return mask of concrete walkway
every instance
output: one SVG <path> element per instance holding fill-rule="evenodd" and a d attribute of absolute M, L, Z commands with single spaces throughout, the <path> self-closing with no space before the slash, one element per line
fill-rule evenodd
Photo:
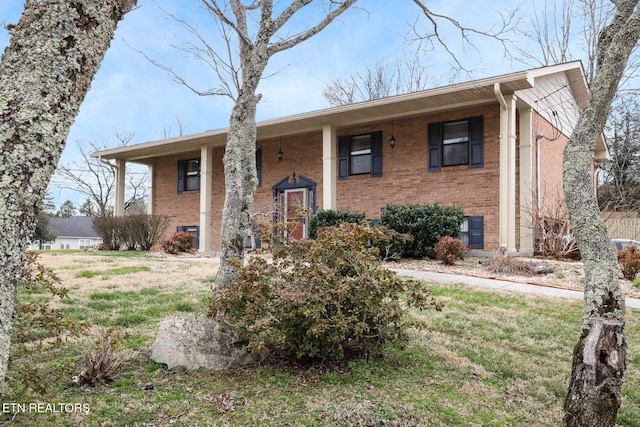
<path fill-rule="evenodd" d="M 525 293 L 534 294 L 551 297 L 578 299 L 583 299 L 584 293 L 579 291 L 536 285 L 493 279 L 433 272 L 403 269 L 390 269 L 402 276 L 413 277 L 417 279 L 448 283 L 461 283 L 481 287 Z M 626 298 L 626 307 L 633 309 L 640 309 L 640 299 L 632 298 Z"/>

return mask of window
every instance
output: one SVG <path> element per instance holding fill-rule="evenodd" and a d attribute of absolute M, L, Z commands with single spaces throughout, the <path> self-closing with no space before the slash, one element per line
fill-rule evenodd
<path fill-rule="evenodd" d="M 91 248 L 91 240 L 89 239 L 79 239 L 79 249 L 81 250 L 85 250 Z"/>
<path fill-rule="evenodd" d="M 198 158 L 193 160 L 187 160 L 185 163 L 185 190 L 195 190 L 199 189 L 200 171 L 200 162 Z"/>
<path fill-rule="evenodd" d="M 369 174 L 371 171 L 371 135 L 361 135 L 357 136 L 351 137 L 350 146 L 350 175 L 365 174 Z"/>
<path fill-rule="evenodd" d="M 468 120 L 446 123 L 444 123 L 442 131 L 443 135 L 442 148 L 442 166 L 450 166 L 468 164 L 469 154 L 469 124 Z"/>
<path fill-rule="evenodd" d="M 339 138 L 339 178 L 343 180 L 353 175 L 359 175 L 368 174 L 373 177 L 378 177 L 382 176 L 382 132 L 372 132 L 374 133 L 351 136 L 344 136 Z"/>
<path fill-rule="evenodd" d="M 199 159 L 182 160 L 178 161 L 178 194 L 187 191 L 200 190 L 200 159 Z"/>
<path fill-rule="evenodd" d="M 476 117 L 468 119 L 449 122 L 438 122 L 429 124 L 428 128 L 429 138 L 428 144 L 429 166 L 429 171 L 437 171 L 446 166 L 468 165 L 472 168 L 484 167 L 483 154 L 483 117 Z"/>
<path fill-rule="evenodd" d="M 483 249 L 484 247 L 483 216 L 469 216 L 464 218 L 463 222 L 461 225 L 459 237 L 463 244 L 464 245 L 472 249 Z"/>

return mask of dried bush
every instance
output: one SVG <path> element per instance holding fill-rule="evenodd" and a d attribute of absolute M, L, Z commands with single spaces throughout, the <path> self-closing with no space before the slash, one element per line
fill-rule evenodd
<path fill-rule="evenodd" d="M 489 269 L 492 273 L 497 274 L 533 275 L 536 274 L 534 267 L 529 263 L 516 257 L 513 257 L 500 254 L 497 254 L 490 257 Z"/>
<path fill-rule="evenodd" d="M 263 237 L 270 240 L 266 250 L 272 257 L 271 264 L 261 257 L 252 258 L 240 271 L 238 281 L 233 285 L 220 290 L 210 301 L 210 313 L 215 317 L 226 321 L 245 330 L 248 337 L 248 350 L 253 351 L 277 347 L 285 354 L 314 359 L 342 359 L 348 350 L 362 355 L 379 351 L 385 343 L 392 341 L 400 342 L 409 323 L 406 314 L 410 306 L 424 308 L 438 305 L 422 282 L 402 279 L 380 265 L 378 249 L 366 244 L 378 239 L 382 231 L 362 224 L 345 223 L 338 227 L 326 227 L 319 230 L 316 240 L 286 240 L 282 235 L 263 232 Z"/>
<path fill-rule="evenodd" d="M 191 253 L 195 251 L 195 236 L 185 232 L 182 231 L 174 233 L 167 239 L 162 242 L 162 250 L 170 254 L 175 254 L 187 252 L 187 253 Z"/>
<path fill-rule="evenodd" d="M 436 259 L 447 265 L 454 265 L 456 260 L 464 260 L 464 255 L 465 247 L 460 239 L 455 238 L 448 236 L 440 238 L 434 249 L 436 255 Z"/>
<path fill-rule="evenodd" d="M 122 358 L 116 354 L 116 348 L 122 341 L 125 336 L 117 330 L 113 328 L 109 328 L 104 333 L 96 342 L 96 350 L 85 352 L 84 368 L 77 378 L 78 382 L 91 386 L 93 386 L 104 383 L 111 383 L 116 379 L 120 371 L 122 362 Z"/>
<path fill-rule="evenodd" d="M 633 245 L 629 245 L 624 248 L 618 252 L 618 260 L 622 267 L 622 274 L 625 279 L 633 281 L 637 276 L 640 271 L 640 249 Z"/>
<path fill-rule="evenodd" d="M 535 252 L 539 255 L 546 257 L 552 257 L 558 259 L 568 258 L 577 259 L 581 257 L 580 252 L 572 232 L 565 203 L 562 195 L 558 193 L 547 200 L 544 207 L 533 207 L 531 211 L 531 216 L 536 234 L 536 245 Z"/>
<path fill-rule="evenodd" d="M 375 226 L 375 239 L 370 244 L 379 251 L 379 258 L 384 261 L 389 260 L 395 260 L 400 259 L 405 251 L 407 246 L 412 242 L 413 238 L 410 234 L 404 233 L 400 233 L 386 226 Z"/>
<path fill-rule="evenodd" d="M 145 251 L 149 250 L 158 243 L 169 227 L 170 221 L 169 217 L 160 215 L 149 215 L 142 214 L 117 217 L 111 216 L 96 217 L 93 221 L 94 228 L 103 240 L 103 244 L 106 250 L 118 250 L 125 244 L 130 251 L 135 249 Z"/>

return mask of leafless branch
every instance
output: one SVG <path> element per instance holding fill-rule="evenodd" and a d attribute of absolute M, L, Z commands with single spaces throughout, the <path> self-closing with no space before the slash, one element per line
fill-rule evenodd
<path fill-rule="evenodd" d="M 486 30 L 482 30 L 475 28 L 465 26 L 459 21 L 449 16 L 437 13 L 428 8 L 422 0 L 413 0 L 416 5 L 420 8 L 424 16 L 428 21 L 430 25 L 430 31 L 426 31 L 422 28 L 418 28 L 418 20 L 413 27 L 413 33 L 416 39 L 421 45 L 425 43 L 430 45 L 429 49 L 433 49 L 437 46 L 444 49 L 447 54 L 453 61 L 457 70 L 466 71 L 468 74 L 471 70 L 466 67 L 461 61 L 456 53 L 452 50 L 448 41 L 444 38 L 441 23 L 449 24 L 458 30 L 462 43 L 463 49 L 466 45 L 478 51 L 473 39 L 477 37 L 489 38 L 497 41 L 503 48 L 505 57 L 510 58 L 511 54 L 509 48 L 511 41 L 508 36 L 514 33 L 520 22 L 519 12 L 518 8 L 505 13 L 497 12 L 501 19 L 501 23 L 494 25 Z"/>

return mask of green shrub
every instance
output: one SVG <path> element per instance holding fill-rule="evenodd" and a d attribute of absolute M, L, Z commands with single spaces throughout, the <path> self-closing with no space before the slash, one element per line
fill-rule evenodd
<path fill-rule="evenodd" d="M 410 204 L 406 205 L 389 204 L 384 206 L 381 211 L 381 220 L 382 224 L 400 233 L 409 233 L 413 238 L 412 242 L 408 244 L 403 256 L 420 259 L 427 257 L 434 258 L 434 248 L 439 238 L 446 236 L 457 237 L 460 232 L 460 227 L 464 219 L 464 214 L 460 208 L 441 206 L 437 204 L 431 205 Z"/>
<path fill-rule="evenodd" d="M 463 260 L 465 247 L 460 239 L 447 236 L 441 238 L 435 246 L 434 249 L 436 255 L 436 259 L 447 265 L 454 265 L 456 260 Z"/>
<path fill-rule="evenodd" d="M 240 271 L 238 281 L 233 285 L 221 290 L 210 301 L 210 313 L 215 317 L 247 331 L 249 351 L 257 351 L 264 347 L 275 348 L 298 357 L 340 359 L 344 357 L 345 351 L 353 351 L 360 355 L 379 351 L 386 342 L 401 342 L 409 321 L 405 315 L 409 307 L 438 306 L 422 282 L 401 279 L 392 272 L 381 267 L 378 248 L 367 246 L 367 242 L 376 241 L 383 232 L 377 228 L 370 228 L 363 224 L 345 223 L 338 227 L 327 227 L 319 230 L 315 240 L 292 240 L 285 244 L 280 236 L 263 232 L 264 237 L 271 236 L 266 252 L 271 254 L 271 264 L 261 257 L 252 258 Z"/>
<path fill-rule="evenodd" d="M 360 212 L 354 212 L 343 210 L 321 210 L 312 216 L 309 222 L 309 235 L 312 239 L 316 238 L 317 230 L 323 227 L 332 226 L 337 226 L 343 223 L 359 223 L 365 220 L 365 214 Z"/>
<path fill-rule="evenodd" d="M 622 274 L 625 279 L 633 281 L 636 277 L 640 271 L 640 250 L 637 246 L 629 245 L 623 249 L 618 251 L 618 260 L 622 267 Z"/>
<path fill-rule="evenodd" d="M 194 252 L 195 235 L 190 234 L 185 232 L 180 231 L 174 233 L 168 238 L 162 242 L 162 250 L 170 254 L 176 254 L 184 252 Z"/>

